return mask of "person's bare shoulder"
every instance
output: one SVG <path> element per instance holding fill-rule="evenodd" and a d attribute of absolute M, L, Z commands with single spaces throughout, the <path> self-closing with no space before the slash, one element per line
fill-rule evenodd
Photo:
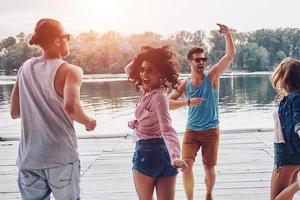
<path fill-rule="evenodd" d="M 64 96 L 64 91 L 66 84 L 71 85 L 75 84 L 76 85 L 81 85 L 82 83 L 83 76 L 83 72 L 81 68 L 77 66 L 72 65 L 67 63 L 63 63 L 59 68 L 56 74 L 55 81 L 55 89 L 58 95 L 62 97 Z"/>
<path fill-rule="evenodd" d="M 62 64 L 61 68 L 65 73 L 65 74 L 69 76 L 73 76 L 74 78 L 77 77 L 81 79 L 82 79 L 83 75 L 83 70 L 78 66 L 67 63 L 63 63 L 65 64 Z"/>
<path fill-rule="evenodd" d="M 79 66 L 78 66 L 67 63 L 65 63 L 61 66 L 64 67 L 67 71 L 71 71 L 79 73 L 83 73 L 82 67 L 81 69 Z"/>

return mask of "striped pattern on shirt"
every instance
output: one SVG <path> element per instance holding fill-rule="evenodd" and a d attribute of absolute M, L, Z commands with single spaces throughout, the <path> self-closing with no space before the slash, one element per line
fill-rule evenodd
<path fill-rule="evenodd" d="M 142 139 L 163 138 L 167 147 L 169 155 L 171 160 L 171 164 L 174 165 L 175 161 L 180 159 L 180 146 L 179 141 L 177 137 L 177 133 L 173 127 L 168 107 L 168 101 L 165 89 L 164 88 L 160 88 L 154 90 L 150 92 L 144 92 L 139 99 L 136 107 L 135 116 L 136 120 L 129 122 L 129 127 L 134 129 L 139 139 Z"/>

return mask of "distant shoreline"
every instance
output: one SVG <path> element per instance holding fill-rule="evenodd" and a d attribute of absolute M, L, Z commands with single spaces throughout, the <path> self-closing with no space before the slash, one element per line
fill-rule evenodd
<path fill-rule="evenodd" d="M 117 138 L 131 138 L 132 136 L 132 134 L 127 133 L 105 134 L 95 133 L 89 134 L 91 133 L 87 133 L 85 134 L 77 134 L 77 139 L 98 139 Z M 248 132 L 262 133 L 271 132 L 275 129 L 271 128 L 249 128 L 247 129 L 221 129 L 221 133 L 224 134 L 228 133 L 232 134 L 237 133 L 250 133 Z M 20 136 L 1 136 L 0 138 L 0 142 L 9 141 L 18 141 L 20 140 Z M 180 135 L 184 134 L 183 132 L 179 132 Z"/>
<path fill-rule="evenodd" d="M 95 80 L 100 79 L 104 82 L 106 81 L 123 80 L 127 79 L 127 75 L 122 73 L 123 74 L 85 74 L 84 77 L 84 82 L 90 82 Z M 234 76 L 253 75 L 269 75 L 272 73 L 268 71 L 246 72 L 244 71 L 229 71 L 231 72 L 226 72 L 221 76 L 223 77 Z M 15 81 L 17 76 L 15 75 L 0 75 L 0 83 L 1 85 L 1 81 Z M 187 73 L 181 73 L 180 76 L 180 78 L 184 78 L 189 76 L 189 74 Z"/>

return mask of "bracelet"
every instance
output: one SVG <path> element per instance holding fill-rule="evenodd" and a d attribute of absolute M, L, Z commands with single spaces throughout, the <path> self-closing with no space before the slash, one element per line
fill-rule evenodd
<path fill-rule="evenodd" d="M 187 104 L 188 102 L 188 106 L 190 106 L 190 102 L 191 104 L 190 99 L 188 99 Z"/>

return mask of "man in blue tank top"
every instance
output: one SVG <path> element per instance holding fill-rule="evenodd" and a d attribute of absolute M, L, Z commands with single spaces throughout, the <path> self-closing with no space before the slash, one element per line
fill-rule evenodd
<path fill-rule="evenodd" d="M 226 54 L 221 58 L 219 62 L 212 66 L 208 72 L 204 72 L 207 59 L 204 50 L 198 47 L 190 50 L 187 56 L 189 64 L 191 68 L 191 74 L 189 78 L 182 81 L 176 90 L 173 90 L 169 97 L 169 105 L 170 109 L 175 109 L 187 106 L 189 107 L 186 127 L 186 131 L 184 135 L 182 150 L 182 157 L 187 162 L 189 167 L 183 172 L 183 182 L 187 200 L 193 200 L 194 183 L 193 166 L 198 151 L 201 147 L 202 159 L 205 172 L 206 196 L 206 200 L 212 200 L 212 192 L 215 182 L 216 177 L 215 170 L 215 166 L 217 163 L 217 158 L 219 143 L 219 126 L 218 105 L 219 91 L 220 77 L 229 67 L 235 55 L 235 49 L 231 33 L 227 26 L 218 24 L 220 28 L 219 32 L 225 37 L 226 43 Z M 183 94 L 186 96 L 186 100 L 178 100 Z"/>

